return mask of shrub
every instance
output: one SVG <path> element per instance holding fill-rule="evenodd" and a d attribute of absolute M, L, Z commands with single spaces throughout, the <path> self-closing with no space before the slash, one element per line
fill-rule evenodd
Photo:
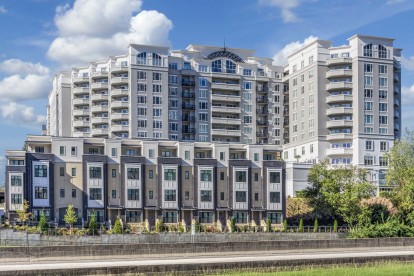
<path fill-rule="evenodd" d="M 88 226 L 88 231 L 90 235 L 93 235 L 97 233 L 97 225 L 96 218 L 94 212 L 92 212 Z"/>
<path fill-rule="evenodd" d="M 121 221 L 119 217 L 117 217 L 115 221 L 114 226 L 111 232 L 111 233 L 116 234 L 122 234 L 123 230 L 123 227 Z"/>
<path fill-rule="evenodd" d="M 319 226 L 318 225 L 318 219 L 315 219 L 313 231 L 315 233 L 319 232 L 318 231 Z"/>
<path fill-rule="evenodd" d="M 286 218 L 283 223 L 283 232 L 287 232 L 288 228 L 288 224 Z"/>
<path fill-rule="evenodd" d="M 266 221 L 266 226 L 267 232 L 272 232 L 271 220 L 268 218 Z"/>
<path fill-rule="evenodd" d="M 333 226 L 333 232 L 335 232 L 336 234 L 338 226 L 338 222 L 339 221 L 335 220 Z"/>
<path fill-rule="evenodd" d="M 298 232 L 303 232 L 304 231 L 303 220 L 304 219 L 300 219 L 298 230 Z"/>
<path fill-rule="evenodd" d="M 46 217 L 44 211 L 42 210 L 40 217 L 38 226 L 38 230 L 41 232 L 45 231 L 48 227 Z"/>
<path fill-rule="evenodd" d="M 237 231 L 236 222 L 235 224 L 235 219 L 233 216 L 230 221 L 230 230 L 232 233 L 236 233 Z"/>
<path fill-rule="evenodd" d="M 158 233 L 165 231 L 164 230 L 164 225 L 162 221 L 161 220 L 157 220 L 156 223 L 155 232 Z"/>

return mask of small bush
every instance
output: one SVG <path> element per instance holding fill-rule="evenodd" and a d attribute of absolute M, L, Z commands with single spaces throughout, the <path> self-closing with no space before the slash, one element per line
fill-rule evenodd
<path fill-rule="evenodd" d="M 115 223 L 113 229 L 111 231 L 112 234 L 122 234 L 123 230 L 122 224 L 120 219 L 118 216 L 115 221 Z"/>
<path fill-rule="evenodd" d="M 313 231 L 315 233 L 319 232 L 318 231 L 319 226 L 318 225 L 318 219 L 315 219 Z"/>
<path fill-rule="evenodd" d="M 299 232 L 303 232 L 304 231 L 303 220 L 301 217 L 299 224 L 298 231 Z"/>

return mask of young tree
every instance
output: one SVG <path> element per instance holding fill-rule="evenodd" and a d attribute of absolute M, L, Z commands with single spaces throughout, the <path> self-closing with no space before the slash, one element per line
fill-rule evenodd
<path fill-rule="evenodd" d="M 94 235 L 96 233 L 97 225 L 95 214 L 96 213 L 92 212 L 91 215 L 88 227 L 89 233 L 90 235 Z"/>
<path fill-rule="evenodd" d="M 68 205 L 67 209 L 66 210 L 66 214 L 64 215 L 64 219 L 65 223 L 69 225 L 70 227 L 70 235 L 72 235 L 72 228 L 73 224 L 77 221 L 77 215 L 74 210 L 73 205 Z"/>
<path fill-rule="evenodd" d="M 119 217 L 117 217 L 115 221 L 114 226 L 112 230 L 112 233 L 117 234 L 122 234 L 123 230 L 123 227 L 121 221 Z"/>
<path fill-rule="evenodd" d="M 304 230 L 303 219 L 301 218 L 299 223 L 298 232 L 303 232 Z"/>
<path fill-rule="evenodd" d="M 359 202 L 364 198 L 369 198 L 373 196 L 376 188 L 367 180 L 367 171 L 353 166 L 329 167 L 328 159 L 313 166 L 310 170 L 308 176 L 308 181 L 311 185 L 300 194 L 307 199 L 311 207 L 320 215 L 326 218 L 341 218 L 351 225 L 355 224 L 358 220 L 358 216 L 360 209 Z"/>
<path fill-rule="evenodd" d="M 41 233 L 42 232 L 46 230 L 48 226 L 47 223 L 46 216 L 44 212 L 44 211 L 43 209 L 40 215 L 38 227 L 38 229 Z"/>
<path fill-rule="evenodd" d="M 286 218 L 283 223 L 283 231 L 286 232 L 287 232 L 288 228 L 288 224 Z"/>
<path fill-rule="evenodd" d="M 317 233 L 319 229 L 317 228 L 319 228 L 318 223 L 318 219 L 316 218 L 314 222 L 314 226 L 313 231 L 315 233 Z"/>
<path fill-rule="evenodd" d="M 19 219 L 22 223 L 24 225 L 26 221 L 28 221 L 32 215 L 29 211 L 28 213 L 29 206 L 29 202 L 25 200 L 23 202 L 23 206 L 22 210 L 17 210 L 17 212 Z"/>
<path fill-rule="evenodd" d="M 338 221 L 336 220 L 334 220 L 333 228 L 333 232 L 335 232 L 336 234 L 338 227 Z"/>
<path fill-rule="evenodd" d="M 266 224 L 266 231 L 268 232 L 272 232 L 271 220 L 268 218 L 267 217 Z"/>

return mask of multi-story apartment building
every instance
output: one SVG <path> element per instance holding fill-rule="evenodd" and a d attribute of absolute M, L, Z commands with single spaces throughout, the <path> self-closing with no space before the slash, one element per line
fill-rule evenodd
<path fill-rule="evenodd" d="M 330 41 L 317 40 L 310 44 L 303 47 L 288 57 L 288 64 L 285 68 L 284 79 L 285 87 L 284 128 L 285 141 L 283 157 L 285 161 L 312 163 L 328 158 L 332 165 L 341 164 L 350 164 L 369 169 L 372 181 L 378 184 L 380 188 L 385 184 L 385 171 L 387 164 L 386 153 L 393 144 L 395 138 L 399 138 L 401 134 L 401 118 L 400 111 L 401 91 L 401 49 L 393 48 L 393 39 L 356 35 L 348 39 L 350 44 L 333 48 Z"/>
<path fill-rule="evenodd" d="M 55 112 L 49 112 L 48 121 L 52 127 L 58 119 L 57 114 L 64 114 L 72 120 L 62 122 L 63 131 L 73 137 L 140 138 L 163 139 L 186 141 L 212 142 L 216 141 L 252 144 L 280 144 L 282 92 L 282 67 L 273 66 L 271 59 L 254 57 L 254 51 L 250 50 L 191 45 L 185 50 L 170 51 L 164 47 L 137 45 L 131 44 L 128 48 L 128 53 L 122 56 L 112 57 L 103 62 L 93 62 L 84 67 L 73 68 L 64 86 L 71 86 L 70 95 L 71 99 L 68 103 L 69 110 L 58 110 L 52 98 L 62 94 L 58 91 L 63 85 L 54 85 L 49 106 Z M 49 135 L 61 135 L 51 128 Z M 65 91 L 67 97 L 69 92 Z"/>
<path fill-rule="evenodd" d="M 88 138 L 38 136 L 28 136 L 25 145 L 26 150 L 7 151 L 6 182 L 6 216 L 12 219 L 16 217 L 16 211 L 22 208 L 24 200 L 28 201 L 31 211 L 37 220 L 42 209 L 50 221 L 62 223 L 68 205 L 72 203 L 81 220 L 88 221 L 91 212 L 95 212 L 99 222 L 114 221 L 118 215 L 127 223 L 137 223 L 147 226 L 154 226 L 158 218 L 165 223 L 182 223 L 188 226 L 194 218 L 200 222 L 223 227 L 227 225 L 230 217 L 234 217 L 238 224 L 263 226 L 268 217 L 275 224 L 281 224 L 285 211 L 285 184 L 284 164 L 281 160 L 281 148 L 269 145 L 253 145 L 226 143 L 163 141 L 151 140 Z"/>

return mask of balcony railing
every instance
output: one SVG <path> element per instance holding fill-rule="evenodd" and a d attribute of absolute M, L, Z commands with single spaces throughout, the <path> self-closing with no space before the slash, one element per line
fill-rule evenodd
<path fill-rule="evenodd" d="M 182 109 L 190 110 L 194 110 L 195 109 L 195 105 L 189 104 L 183 104 L 182 107 Z"/>

